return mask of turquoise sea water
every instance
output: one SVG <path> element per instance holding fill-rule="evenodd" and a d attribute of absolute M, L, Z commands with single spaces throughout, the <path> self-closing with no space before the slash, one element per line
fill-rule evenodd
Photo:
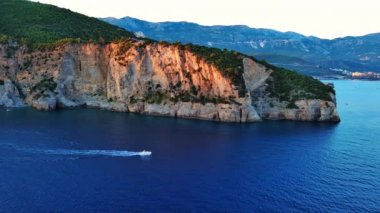
<path fill-rule="evenodd" d="M 295 122 L 267 122 L 248 124 L 231 124 L 144 116 L 95 110 L 71 110 L 45 113 L 29 109 L 0 110 L 0 212 L 31 212 L 60 211 L 81 212 L 85 211 L 132 212 L 146 211 L 151 212 L 223 211 L 234 212 L 270 211 L 289 212 L 380 212 L 380 82 L 354 81 L 334 81 L 338 98 L 338 107 L 342 120 L 340 124 Z M 144 150 L 151 151 L 151 155 L 140 153 Z"/>

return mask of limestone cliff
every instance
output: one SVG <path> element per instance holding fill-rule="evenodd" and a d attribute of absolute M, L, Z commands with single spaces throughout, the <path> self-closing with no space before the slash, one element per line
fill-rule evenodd
<path fill-rule="evenodd" d="M 9 107 L 27 105 L 43 110 L 53 110 L 59 108 L 67 108 L 84 106 L 124 112 L 133 112 L 145 114 L 233 122 L 248 122 L 259 121 L 263 119 L 283 119 L 313 121 L 340 121 L 337 112 L 334 92 L 329 92 L 327 100 L 318 99 L 280 100 L 270 89 L 270 81 L 273 77 L 274 70 L 248 57 L 243 57 L 241 61 L 243 66 L 241 74 L 245 90 L 242 95 L 242 85 L 237 85 L 235 80 L 226 75 L 222 68 L 210 62 L 191 51 L 178 45 L 173 45 L 135 40 L 130 40 L 105 44 L 67 44 L 48 50 L 31 51 L 26 47 L 10 41 L 0 46 L 0 104 Z M 299 91 L 292 92 L 299 95 Z"/>

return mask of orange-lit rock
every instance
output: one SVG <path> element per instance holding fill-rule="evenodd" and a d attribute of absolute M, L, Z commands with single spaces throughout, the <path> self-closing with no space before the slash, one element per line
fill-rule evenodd
<path fill-rule="evenodd" d="M 142 45 L 141 41 L 136 41 L 127 47 L 120 43 L 102 44 L 68 44 L 49 51 L 35 51 L 29 54 L 25 47 L 19 47 L 12 58 L 6 58 L 5 53 L 6 46 L 1 46 L 0 57 L 0 79 L 11 78 L 17 86 L 16 91 L 24 96 L 27 104 L 38 109 L 52 110 L 58 107 L 71 107 L 84 106 L 124 112 L 135 112 L 145 114 L 231 122 L 252 122 L 264 119 L 281 119 L 326 121 L 339 119 L 334 102 L 326 103 L 320 100 L 301 100 L 297 102 L 298 109 L 289 109 L 283 104 L 269 98 L 265 91 L 266 81 L 273 71 L 247 58 L 243 59 L 244 69 L 244 81 L 248 92 L 245 97 L 239 97 L 237 89 L 228 78 L 224 77 L 217 67 L 204 61 L 190 52 L 175 45 L 164 45 L 157 43 Z M 192 97 L 195 101 L 187 101 L 187 97 Z M 251 94 L 261 94 L 260 96 L 251 97 Z M 262 94 L 257 92 L 263 90 Z"/>

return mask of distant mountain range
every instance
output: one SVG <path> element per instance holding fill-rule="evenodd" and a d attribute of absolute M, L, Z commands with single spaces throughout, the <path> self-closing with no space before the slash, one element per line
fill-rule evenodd
<path fill-rule="evenodd" d="M 134 32 L 139 36 L 144 36 L 158 40 L 162 40 L 173 42 L 191 43 L 196 44 L 239 51 L 267 61 L 275 65 L 280 66 L 299 71 L 299 72 L 315 76 L 343 76 L 344 71 L 355 72 L 353 71 L 370 72 L 368 71 L 380 72 L 380 33 L 357 37 L 349 37 L 339 38 L 331 40 L 314 37 L 309 37 L 293 32 L 283 32 L 267 29 L 257 29 L 242 25 L 228 26 L 204 26 L 193 23 L 185 22 L 163 22 L 157 23 L 149 22 L 129 17 L 119 19 L 113 18 L 103 18 L 102 20 Z"/>

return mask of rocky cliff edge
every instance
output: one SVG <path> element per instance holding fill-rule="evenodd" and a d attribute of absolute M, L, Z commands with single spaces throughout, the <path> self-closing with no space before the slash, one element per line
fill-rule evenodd
<path fill-rule="evenodd" d="M 273 87 L 278 78 L 274 74 L 276 70 L 249 57 L 241 56 L 242 85 L 236 85 L 237 80 L 230 77 L 222 67 L 214 64 L 190 50 L 177 45 L 136 41 L 115 42 L 108 44 L 65 44 L 49 50 L 30 50 L 26 47 L 13 42 L 0 45 L 0 105 L 11 107 L 30 106 L 40 110 L 53 110 L 61 108 L 90 107 L 125 112 L 132 112 L 144 114 L 208 120 L 230 122 L 249 122 L 260 121 L 264 119 L 277 120 L 281 119 L 309 121 L 339 121 L 333 88 L 327 88 L 326 98 L 320 99 L 310 93 L 296 89 L 290 91 L 293 98 L 288 100 L 281 91 L 282 85 Z"/>

